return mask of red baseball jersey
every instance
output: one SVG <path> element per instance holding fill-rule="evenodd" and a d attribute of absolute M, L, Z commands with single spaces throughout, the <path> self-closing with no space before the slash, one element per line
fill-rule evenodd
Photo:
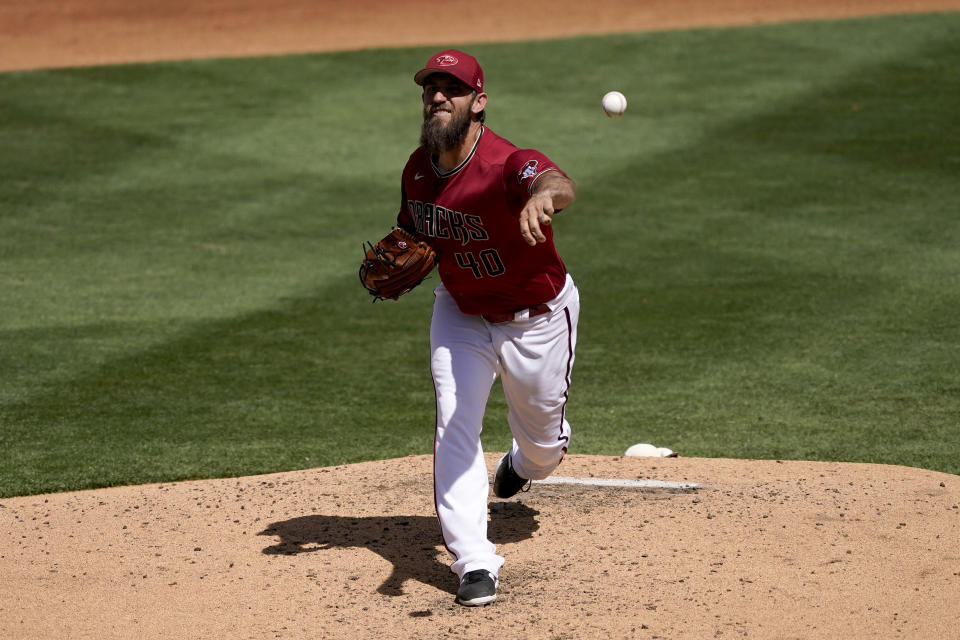
<path fill-rule="evenodd" d="M 513 312 L 550 300 L 558 295 L 565 283 L 566 269 L 555 248 L 551 226 L 540 226 L 547 241 L 530 247 L 521 236 L 519 215 L 536 180 L 548 171 L 561 171 L 549 158 L 535 150 L 521 149 L 484 127 L 469 156 L 461 165 L 445 174 L 436 167 L 427 151 L 422 146 L 412 153 L 402 173 L 402 201 L 397 223 L 430 244 L 437 252 L 440 278 L 462 312 L 470 314 L 487 314 Z"/>

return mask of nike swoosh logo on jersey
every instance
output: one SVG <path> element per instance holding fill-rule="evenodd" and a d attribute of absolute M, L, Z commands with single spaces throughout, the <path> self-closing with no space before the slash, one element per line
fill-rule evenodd
<path fill-rule="evenodd" d="M 423 178 L 424 176 L 424 175 L 417 173 L 416 173 L 414 177 L 414 180 L 417 181 Z"/>

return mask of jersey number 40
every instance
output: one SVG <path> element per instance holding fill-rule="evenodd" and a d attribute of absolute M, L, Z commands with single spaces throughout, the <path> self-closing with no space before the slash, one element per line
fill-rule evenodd
<path fill-rule="evenodd" d="M 473 273 L 475 278 L 479 279 L 487 276 L 492 277 L 502 275 L 505 271 L 505 267 L 500 257 L 495 249 L 487 249 L 480 252 L 475 256 L 473 252 L 456 253 L 455 256 L 457 263 L 461 268 L 470 269 Z"/>

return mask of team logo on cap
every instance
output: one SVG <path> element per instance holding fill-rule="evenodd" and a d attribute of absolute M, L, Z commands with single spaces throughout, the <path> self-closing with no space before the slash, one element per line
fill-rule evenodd
<path fill-rule="evenodd" d="M 525 163 L 518 173 L 518 182 L 522 184 L 526 180 L 537 175 L 538 160 L 531 159 Z"/>
<path fill-rule="evenodd" d="M 455 56 L 447 54 L 448 55 L 441 55 L 436 58 L 436 62 L 438 66 L 452 66 L 457 64 L 458 60 Z"/>
<path fill-rule="evenodd" d="M 398 248 L 403 249 L 407 249 L 408 245 L 409 244 L 405 241 L 402 240 L 397 243 Z"/>

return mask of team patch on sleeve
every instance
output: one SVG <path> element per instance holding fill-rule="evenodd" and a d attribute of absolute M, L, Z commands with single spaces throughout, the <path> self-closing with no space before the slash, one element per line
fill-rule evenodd
<path fill-rule="evenodd" d="M 517 174 L 519 184 L 523 184 L 525 181 L 535 177 L 538 173 L 539 162 L 535 159 L 531 159 L 526 161 Z"/>
<path fill-rule="evenodd" d="M 542 176 L 553 171 L 560 171 L 561 175 L 565 175 L 545 154 L 533 149 L 518 149 L 511 153 L 504 163 L 502 178 L 505 188 L 516 197 L 524 198 L 532 192 L 534 186 Z"/>

